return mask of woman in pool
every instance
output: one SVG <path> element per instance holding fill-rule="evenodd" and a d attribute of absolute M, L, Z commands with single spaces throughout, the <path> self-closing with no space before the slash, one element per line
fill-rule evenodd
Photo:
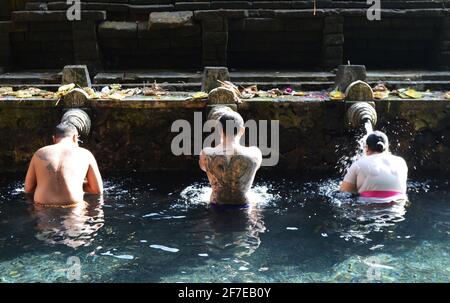
<path fill-rule="evenodd" d="M 379 131 L 375 131 L 366 138 L 365 156 L 354 162 L 348 170 L 339 189 L 344 192 L 358 192 L 360 202 L 377 203 L 390 203 L 407 200 L 406 190 L 407 188 L 407 178 L 408 168 L 404 159 L 400 157 L 392 155 L 389 151 L 388 146 L 388 139 L 386 135 Z"/>

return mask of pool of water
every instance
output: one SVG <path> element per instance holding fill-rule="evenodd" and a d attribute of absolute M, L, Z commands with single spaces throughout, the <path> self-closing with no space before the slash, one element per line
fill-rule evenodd
<path fill-rule="evenodd" d="M 207 202 L 210 189 L 205 177 L 158 173 L 153 175 L 135 175 L 128 177 L 106 177 L 106 194 L 102 201 L 87 197 L 88 204 L 74 209 L 36 209 L 23 194 L 21 176 L 0 176 L 0 282 L 250 282 L 450 282 L 450 186 L 448 182 L 429 179 L 414 180 L 409 182 L 410 205 L 385 208 L 372 208 L 357 206 L 353 198 L 337 192 L 338 179 L 315 177 L 307 181 L 295 176 L 258 176 L 252 194 L 256 205 L 249 210 L 218 213 L 208 208 Z"/>

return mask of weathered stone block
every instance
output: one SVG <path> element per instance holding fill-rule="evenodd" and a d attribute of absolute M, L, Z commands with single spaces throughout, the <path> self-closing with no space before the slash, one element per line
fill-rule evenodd
<path fill-rule="evenodd" d="M 245 28 L 245 19 L 232 19 L 228 21 L 228 27 L 229 31 L 243 31 Z"/>
<path fill-rule="evenodd" d="M 92 29 L 96 30 L 97 26 L 97 23 L 94 21 L 89 21 L 81 20 L 79 21 L 75 21 L 71 22 L 73 30 L 88 30 Z"/>
<path fill-rule="evenodd" d="M 284 25 L 284 29 L 287 31 L 321 31 L 323 27 L 323 21 L 319 19 L 320 20 L 308 18 L 301 18 L 299 19 L 287 19 L 283 20 Z"/>
<path fill-rule="evenodd" d="M 208 19 L 202 20 L 202 26 L 205 31 L 220 32 L 222 32 L 226 30 L 225 25 L 223 18 L 220 18 L 216 19 Z"/>
<path fill-rule="evenodd" d="M 153 12 L 169 12 L 174 10 L 174 6 L 172 5 L 135 5 L 129 5 L 129 12 L 132 14 L 144 14 L 148 15 Z"/>
<path fill-rule="evenodd" d="M 212 1 L 211 4 L 211 8 L 214 9 L 243 9 L 250 8 L 252 7 L 252 3 L 249 1 L 236 1 L 230 0 L 232 1 Z"/>
<path fill-rule="evenodd" d="M 328 59 L 334 58 L 339 59 L 341 59 L 343 56 L 343 47 L 341 46 L 325 46 L 322 50 L 322 56 L 323 56 Z"/>
<path fill-rule="evenodd" d="M 224 67 L 205 67 L 204 69 L 202 81 L 202 91 L 206 92 L 210 92 L 211 90 L 220 86 L 220 85 L 217 80 L 224 81 L 229 81 L 230 77 L 229 76 L 228 68 Z"/>
<path fill-rule="evenodd" d="M 272 1 L 268 2 L 264 1 L 254 1 L 253 4 L 253 8 L 270 9 L 287 9 L 292 7 L 292 2 L 290 1 Z"/>
<path fill-rule="evenodd" d="M 204 41 L 205 43 L 209 44 L 220 45 L 224 45 L 227 43 L 228 37 L 228 33 L 226 32 L 205 32 L 207 33 L 203 33 Z"/>
<path fill-rule="evenodd" d="M 26 41 L 33 41 L 37 42 L 44 41 L 72 41 L 72 33 L 70 32 L 65 32 L 61 31 L 63 32 L 29 32 L 25 33 L 25 37 Z"/>
<path fill-rule="evenodd" d="M 188 26 L 193 26 L 193 12 L 189 11 L 180 11 L 176 12 L 154 12 L 150 14 L 149 21 L 149 29 L 155 29 L 176 28 Z"/>
<path fill-rule="evenodd" d="M 344 42 L 344 35 L 342 34 L 328 34 L 323 37 L 323 44 L 326 45 L 342 45 Z"/>
<path fill-rule="evenodd" d="M 107 21 L 100 24 L 98 28 L 98 33 L 100 38 L 133 38 L 137 37 L 137 26 L 136 22 L 121 22 L 111 21 Z"/>
<path fill-rule="evenodd" d="M 114 49 L 119 50 L 135 49 L 138 48 L 138 39 L 132 38 L 123 38 L 117 39 L 119 38 L 112 39 L 114 38 L 109 38 L 107 39 L 101 39 L 99 42 L 102 47 Z"/>
<path fill-rule="evenodd" d="M 48 32 L 61 31 L 71 31 L 73 27 L 71 23 L 66 21 L 67 22 L 30 22 L 28 27 L 30 31 L 41 32 L 45 32 L 50 31 Z"/>
<path fill-rule="evenodd" d="M 343 33 L 344 23 L 344 21 L 342 17 L 326 17 L 324 20 L 324 25 L 323 32 L 324 34 Z"/>
<path fill-rule="evenodd" d="M 73 33 L 73 40 L 76 41 L 97 41 L 97 33 L 95 29 L 91 29 L 87 30 L 74 30 Z"/>
<path fill-rule="evenodd" d="M 252 31 L 278 31 L 282 29 L 283 28 L 283 24 L 281 20 L 280 19 L 270 18 L 246 18 L 245 21 L 245 30 Z"/>
<path fill-rule="evenodd" d="M 220 9 L 216 10 L 204 10 L 194 11 L 194 18 L 198 20 L 209 19 L 214 19 L 222 17 L 226 17 L 231 19 L 240 18 L 244 18 L 248 17 L 248 11 L 246 10 Z"/>
<path fill-rule="evenodd" d="M 66 11 L 14 11 L 11 15 L 11 19 L 16 22 L 43 22 L 48 21 L 46 22 L 61 21 L 67 21 Z M 106 20 L 106 11 L 82 11 L 81 16 L 81 20 L 99 21 Z"/>
<path fill-rule="evenodd" d="M 87 67 L 88 66 L 82 65 L 69 65 L 64 67 L 62 74 L 62 84 L 68 84 L 73 83 L 81 87 L 91 87 L 91 81 Z"/>
<path fill-rule="evenodd" d="M 139 40 L 138 43 L 138 47 L 139 49 L 158 50 L 165 49 L 169 49 L 171 44 L 170 43 L 169 39 L 165 38 L 166 39 L 150 40 Z"/>
<path fill-rule="evenodd" d="M 335 79 L 335 84 L 341 91 L 345 91 L 348 86 L 352 83 L 358 80 L 365 81 L 366 79 L 366 69 L 364 65 L 340 65 L 338 68 Z"/>
<path fill-rule="evenodd" d="M 178 10 L 192 10 L 190 11 L 199 10 L 205 10 L 210 9 L 212 3 L 204 1 L 206 2 L 176 2 L 175 5 L 175 9 Z"/>

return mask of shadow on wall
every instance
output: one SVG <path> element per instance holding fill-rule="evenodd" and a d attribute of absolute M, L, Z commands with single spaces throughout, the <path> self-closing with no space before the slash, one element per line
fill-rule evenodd
<path fill-rule="evenodd" d="M 171 29 L 162 29 L 148 30 L 148 22 L 105 22 L 100 25 L 98 31 L 100 48 L 103 58 L 103 66 L 107 69 L 118 69 L 129 68 L 133 69 L 142 68 L 192 68 L 201 66 L 202 46 L 202 41 L 201 28 L 199 24 Z"/>
<path fill-rule="evenodd" d="M 228 62 L 228 66 L 236 68 L 294 68 L 303 67 L 310 68 L 320 66 L 320 59 L 322 40 L 323 18 L 282 19 L 270 18 L 247 18 L 243 19 L 229 19 Z"/>
<path fill-rule="evenodd" d="M 369 68 L 429 68 L 433 66 L 434 53 L 437 47 L 441 18 L 392 18 L 387 17 L 383 18 L 379 21 L 369 21 L 363 17 L 346 17 L 344 25 L 344 34 L 345 38 L 344 47 L 344 62 L 350 60 L 352 64 L 357 64 L 362 63 Z"/>

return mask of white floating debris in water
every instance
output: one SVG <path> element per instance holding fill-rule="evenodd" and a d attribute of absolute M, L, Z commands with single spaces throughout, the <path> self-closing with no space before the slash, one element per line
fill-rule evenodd
<path fill-rule="evenodd" d="M 321 233 L 321 236 L 324 237 L 328 237 L 327 233 Z"/>
<path fill-rule="evenodd" d="M 177 252 L 180 250 L 176 248 L 171 248 L 166 246 L 160 245 L 150 245 L 151 248 L 160 249 L 164 251 L 171 252 Z"/>
<path fill-rule="evenodd" d="M 362 262 L 370 267 L 376 268 L 389 269 L 391 270 L 396 269 L 394 267 L 386 265 L 380 264 L 373 262 L 365 260 Z"/>
<path fill-rule="evenodd" d="M 130 260 L 134 259 L 134 256 L 130 255 L 115 255 L 110 252 L 110 251 L 106 251 L 108 252 L 102 253 L 100 254 L 104 256 L 109 256 L 114 257 L 120 259 Z"/>
<path fill-rule="evenodd" d="M 249 269 L 248 268 L 244 266 L 243 266 L 239 267 L 240 272 L 241 271 L 245 271 Z"/>
<path fill-rule="evenodd" d="M 298 228 L 296 227 L 286 227 L 287 230 L 298 230 Z"/>
<path fill-rule="evenodd" d="M 265 271 L 266 271 L 270 268 L 266 267 L 263 267 L 259 268 L 259 270 L 260 272 Z"/>
<path fill-rule="evenodd" d="M 379 244 L 381 245 L 376 245 L 369 248 L 370 250 L 374 250 L 384 247 L 384 245 L 383 245 Z"/>
<path fill-rule="evenodd" d="M 147 243 L 147 240 L 140 240 L 141 243 Z"/>
<path fill-rule="evenodd" d="M 203 257 L 207 257 L 210 256 L 206 253 L 199 253 L 198 256 Z"/>
<path fill-rule="evenodd" d="M 164 217 L 160 218 L 162 219 L 175 219 L 186 218 L 186 216 L 166 216 Z"/>
<path fill-rule="evenodd" d="M 160 215 L 159 213 L 150 213 L 142 216 L 143 218 L 148 217 L 150 217 Z"/>

